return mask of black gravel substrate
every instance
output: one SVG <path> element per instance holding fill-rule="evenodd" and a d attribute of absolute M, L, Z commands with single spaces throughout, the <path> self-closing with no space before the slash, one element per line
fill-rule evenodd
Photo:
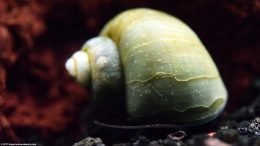
<path fill-rule="evenodd" d="M 169 129 L 165 128 L 161 129 L 139 129 L 133 130 L 119 129 L 104 127 L 99 127 L 91 136 L 93 135 L 93 137 L 88 137 L 74 144 L 73 146 L 103 146 L 107 145 L 120 146 L 260 146 L 260 88 L 257 79 L 254 86 L 258 95 L 252 103 L 248 106 L 243 107 L 239 109 L 232 113 L 223 113 L 222 116 L 211 122 L 201 126 L 186 128 L 179 129 L 175 128 Z"/>

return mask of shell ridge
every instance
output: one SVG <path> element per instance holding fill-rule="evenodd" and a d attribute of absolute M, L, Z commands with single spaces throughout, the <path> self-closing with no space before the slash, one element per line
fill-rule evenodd
<path fill-rule="evenodd" d="M 215 79 L 220 77 L 219 75 L 205 76 L 197 76 L 184 79 L 179 79 L 175 76 L 177 75 L 181 75 L 179 74 L 175 74 L 160 72 L 156 72 L 156 74 L 152 76 L 145 80 L 131 80 L 127 82 L 127 84 L 136 83 L 144 83 L 149 81 L 150 80 L 156 79 L 158 78 L 162 79 L 160 78 L 172 78 L 178 82 L 187 82 L 192 80 L 203 79 Z"/>

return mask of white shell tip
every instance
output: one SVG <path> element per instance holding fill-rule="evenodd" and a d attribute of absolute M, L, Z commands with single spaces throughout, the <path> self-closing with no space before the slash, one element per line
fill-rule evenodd
<path fill-rule="evenodd" d="M 90 76 L 90 68 L 88 56 L 87 52 L 81 50 L 76 52 L 72 55 L 72 57 L 67 60 L 65 64 L 65 67 L 71 76 L 75 77 L 77 81 L 78 82 L 82 84 L 88 84 Z"/>
<path fill-rule="evenodd" d="M 71 76 L 75 77 L 76 73 L 75 62 L 73 59 L 74 58 L 70 58 L 66 61 L 65 66 L 65 67 L 68 72 Z"/>

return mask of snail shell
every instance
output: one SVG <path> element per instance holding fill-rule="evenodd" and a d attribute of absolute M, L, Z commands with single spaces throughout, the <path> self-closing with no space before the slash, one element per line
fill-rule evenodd
<path fill-rule="evenodd" d="M 168 14 L 154 10 L 145 8 L 138 8 L 122 12 L 105 25 L 99 36 L 86 42 L 82 50 L 78 51 L 89 57 L 77 59 L 74 55 L 66 62 L 66 67 L 70 74 L 76 78 L 78 82 L 92 84 L 93 92 L 99 92 L 106 88 L 113 88 L 115 92 L 122 89 L 122 84 L 126 92 L 126 109 L 131 120 L 181 124 L 200 124 L 215 118 L 222 111 L 226 104 L 227 100 L 227 92 L 216 66 L 209 54 L 195 33 L 184 23 L 180 20 Z"/>

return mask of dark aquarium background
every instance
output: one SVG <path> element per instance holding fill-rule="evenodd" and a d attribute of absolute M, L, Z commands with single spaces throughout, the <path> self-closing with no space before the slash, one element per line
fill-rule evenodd
<path fill-rule="evenodd" d="M 37 0 L 0 0 L 0 143 L 32 143 L 44 146 L 70 146 L 87 137 L 100 137 L 105 145 L 117 144 L 126 145 L 204 145 L 208 146 L 219 145 L 223 146 L 236 145 L 260 145 L 260 43 L 260 0 L 254 0 L 152 0 L 55 0 L 51 1 Z M 126 130 L 102 127 L 86 121 L 85 110 L 89 103 L 91 91 L 77 84 L 65 71 L 64 64 L 66 60 L 74 51 L 78 50 L 86 40 L 97 35 L 106 22 L 121 11 L 138 7 L 146 7 L 160 10 L 176 16 L 189 25 L 197 34 L 210 53 L 218 68 L 228 90 L 229 100 L 225 110 L 218 119 L 205 125 L 183 129 L 145 129 Z M 99 139 L 91 139 L 89 143 L 96 143 L 96 145 L 102 145 Z"/>

